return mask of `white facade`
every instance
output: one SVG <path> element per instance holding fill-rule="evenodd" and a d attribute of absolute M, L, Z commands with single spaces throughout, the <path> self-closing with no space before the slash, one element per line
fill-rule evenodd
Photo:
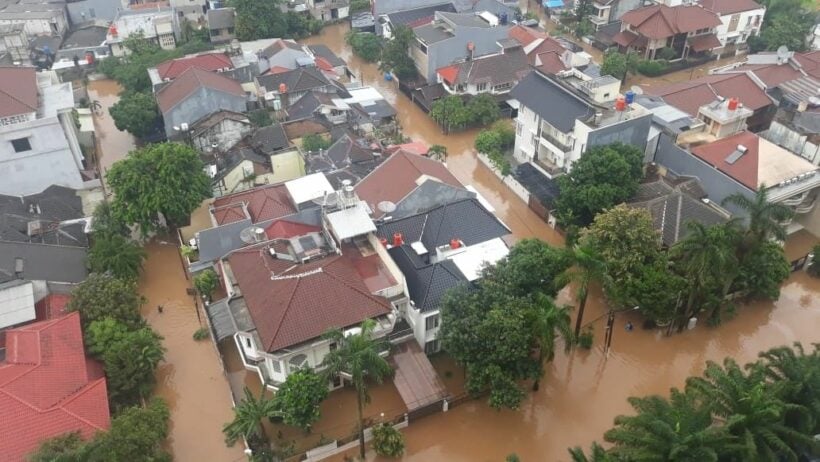
<path fill-rule="evenodd" d="M 71 83 L 58 83 L 56 75 L 49 72 L 37 74 L 38 90 L 40 94 L 40 107 L 36 113 L 22 114 L 0 120 L 0 179 L 0 194 L 23 195 L 38 193 L 54 184 L 78 189 L 82 188 L 84 182 L 79 170 L 84 170 L 82 153 L 79 143 L 76 127 L 71 114 L 74 103 Z"/>
<path fill-rule="evenodd" d="M 145 39 L 152 41 L 164 49 L 174 49 L 176 45 L 174 23 L 171 10 L 165 9 L 140 12 L 124 12 L 114 21 L 109 29 L 106 40 L 110 47 L 113 56 L 124 56 L 129 52 L 122 42 L 133 34 L 142 33 Z"/>
<path fill-rule="evenodd" d="M 764 16 L 766 11 L 765 7 L 762 6 L 757 9 L 731 14 L 720 15 L 721 24 L 716 27 L 715 32 L 723 47 L 735 45 L 741 45 L 747 43 L 749 37 L 759 35 Z M 721 53 L 721 49 L 712 50 L 717 54 Z"/>
<path fill-rule="evenodd" d="M 30 36 L 50 36 L 57 35 L 64 36 L 67 32 L 69 28 L 68 19 L 64 4 L 61 9 L 58 9 L 59 4 L 54 4 L 55 9 L 51 11 L 22 11 L 16 12 L 4 11 L 0 20 L 0 25 L 24 24 L 25 32 Z"/>
<path fill-rule="evenodd" d="M 4 284 L 0 284 L 0 329 L 11 327 L 23 323 L 32 321 L 36 318 L 35 307 L 35 303 L 34 284 L 29 281 L 12 281 Z"/>

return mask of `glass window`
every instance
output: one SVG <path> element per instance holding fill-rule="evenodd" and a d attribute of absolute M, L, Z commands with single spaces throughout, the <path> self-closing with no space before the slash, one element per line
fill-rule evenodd
<path fill-rule="evenodd" d="M 11 140 L 12 145 L 16 153 L 28 151 L 32 150 L 29 138 L 25 138 L 20 138 Z"/>
<path fill-rule="evenodd" d="M 425 326 L 427 331 L 429 331 L 438 327 L 439 325 L 439 315 L 436 314 L 425 318 Z"/>
<path fill-rule="evenodd" d="M 426 342 L 425 347 L 425 353 L 427 354 L 431 354 L 436 353 L 441 350 L 440 349 L 440 340 L 436 339 L 437 340 L 433 340 Z"/>

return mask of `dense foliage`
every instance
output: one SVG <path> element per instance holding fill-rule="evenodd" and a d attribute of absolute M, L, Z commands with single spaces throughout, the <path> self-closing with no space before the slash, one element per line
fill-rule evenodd
<path fill-rule="evenodd" d="M 589 458 L 578 447 L 569 451 L 575 461 L 606 461 L 629 462 L 638 461 L 725 462 L 748 461 L 796 461 L 800 458 L 820 455 L 820 442 L 812 437 L 820 430 L 820 346 L 807 353 L 798 343 L 793 348 L 779 347 L 760 354 L 760 359 L 741 368 L 732 359 L 726 359 L 722 366 L 709 361 L 702 377 L 689 377 L 683 392 L 673 389 L 669 399 L 658 396 L 629 399 L 636 412 L 634 416 L 620 416 L 615 419 L 615 427 L 607 432 L 603 437 L 614 446 L 606 452 L 596 444 Z"/>
<path fill-rule="evenodd" d="M 109 112 L 118 130 L 127 131 L 137 138 L 144 138 L 152 134 L 158 128 L 160 117 L 157 105 L 153 95 L 145 92 L 127 91 L 121 94 L 119 100 L 109 108 Z"/>
<path fill-rule="evenodd" d="M 639 57 L 635 52 L 622 53 L 613 49 L 608 51 L 604 55 L 600 71 L 602 75 L 610 75 L 621 80 L 623 84 L 629 74 L 636 72 L 636 67 L 638 63 Z"/>
<path fill-rule="evenodd" d="M 137 291 L 135 282 L 119 279 L 111 275 L 92 273 L 88 278 L 73 289 L 70 300 L 67 306 L 67 311 L 79 311 L 84 332 L 92 322 L 110 318 L 134 328 L 140 328 L 144 322 L 140 315 L 140 306 L 146 301 Z"/>
<path fill-rule="evenodd" d="M 241 41 L 247 41 L 268 38 L 279 38 L 287 36 L 288 24 L 286 16 L 280 8 L 281 2 L 277 0 L 228 0 L 227 6 L 235 8 L 236 14 L 236 25 L 235 29 L 237 38 Z"/>
<path fill-rule="evenodd" d="M 376 35 L 372 33 L 359 33 L 351 30 L 345 37 L 346 41 L 351 47 L 354 53 L 363 59 L 368 62 L 375 62 L 380 59 L 382 51 L 382 40 Z"/>
<path fill-rule="evenodd" d="M 813 260 L 809 263 L 806 269 L 809 275 L 816 278 L 820 277 L 820 244 L 814 246 L 811 252 L 814 256 Z"/>
<path fill-rule="evenodd" d="M 223 432 L 225 436 L 225 441 L 228 446 L 232 446 L 242 438 L 246 439 L 251 450 L 255 453 L 270 451 L 270 442 L 262 424 L 263 419 L 267 419 L 276 415 L 273 401 L 264 397 L 266 387 L 262 387 L 259 398 L 255 397 L 249 389 L 245 386 L 243 399 L 234 407 L 234 419 L 223 426 Z"/>
<path fill-rule="evenodd" d="M 404 454 L 405 446 L 402 434 L 392 426 L 386 423 L 377 425 L 373 429 L 373 450 L 379 455 L 385 457 L 396 458 L 400 457 Z"/>
<path fill-rule="evenodd" d="M 449 95 L 434 102 L 431 108 L 430 115 L 446 132 L 477 126 L 486 126 L 498 120 L 501 115 L 498 104 L 490 94 L 484 93 L 471 97 L 466 103 L 460 95 Z"/>
<path fill-rule="evenodd" d="M 118 234 L 98 234 L 94 239 L 88 254 L 88 263 L 91 271 L 98 273 L 109 273 L 118 278 L 135 280 L 139 276 L 146 253 L 140 244 Z"/>
<path fill-rule="evenodd" d="M 816 5 L 810 0 L 764 0 L 760 2 L 767 7 L 759 37 L 750 37 L 749 44 L 753 52 L 767 50 L 772 51 L 776 50 L 783 45 L 792 51 L 803 51 L 807 49 L 807 39 L 810 35 L 815 22 Z"/>
<path fill-rule="evenodd" d="M 310 134 L 302 137 L 302 150 L 305 152 L 316 152 L 327 149 L 331 146 L 332 142 L 328 139 L 320 135 L 316 134 Z"/>
<path fill-rule="evenodd" d="M 248 119 L 254 126 L 259 127 L 264 127 L 272 125 L 273 121 L 268 110 L 264 109 L 258 109 L 248 113 Z"/>
<path fill-rule="evenodd" d="M 410 48 L 415 41 L 415 36 L 411 28 L 403 25 L 393 28 L 393 38 L 385 44 L 381 55 L 380 70 L 387 72 L 391 72 L 397 76 L 400 80 L 414 78 L 417 74 L 415 64 L 410 54 Z"/>
<path fill-rule="evenodd" d="M 486 155 L 495 168 L 499 170 L 503 176 L 511 174 L 511 167 L 509 162 L 505 157 L 506 152 L 513 147 L 515 142 L 515 132 L 506 121 L 499 121 L 489 128 L 481 131 L 476 137 L 474 146 L 478 152 Z"/>
<path fill-rule="evenodd" d="M 273 399 L 273 406 L 277 415 L 282 418 L 285 424 L 295 426 L 307 430 L 321 417 L 319 406 L 328 394 L 328 383 L 323 376 L 316 374 L 312 369 L 304 368 L 288 375 L 285 381 L 280 387 Z"/>
<path fill-rule="evenodd" d="M 95 348 L 104 350 L 100 358 L 104 364 L 110 401 L 115 408 L 137 404 L 151 394 L 155 381 L 154 373 L 157 366 L 164 358 L 165 348 L 161 345 L 162 337 L 148 327 L 123 332 L 121 328 L 116 326 L 104 326 L 112 328 L 114 335 L 108 335 L 104 328 L 97 330 L 98 321 L 90 326 L 90 336 L 100 335 L 99 339 L 94 339 Z"/>
<path fill-rule="evenodd" d="M 219 280 L 215 271 L 209 268 L 199 273 L 193 277 L 193 285 L 199 294 L 209 300 L 210 300 L 213 293 L 219 285 Z"/>
<path fill-rule="evenodd" d="M 466 387 L 469 392 L 476 393 L 488 390 L 490 406 L 517 408 L 524 396 L 520 381 L 533 379 L 535 389 L 543 371 L 543 362 L 553 358 L 559 335 L 564 338 L 564 347 L 570 347 L 571 340 L 569 308 L 555 306 L 551 296 L 559 289 L 553 283 L 569 264 L 567 256 L 538 240 L 524 240 L 514 247 L 506 259 L 485 269 L 475 288 L 459 287 L 446 294 L 441 305 L 442 326 L 439 335 L 443 348 L 465 368 L 467 376 Z"/>
<path fill-rule="evenodd" d="M 175 143 L 161 143 L 147 146 L 133 151 L 124 159 L 114 164 L 106 175 L 114 197 L 112 204 L 115 216 L 124 223 L 139 225 L 141 232 L 145 234 L 159 229 L 163 219 L 173 226 L 186 223 L 192 211 L 198 207 L 204 199 L 211 195 L 210 179 L 204 170 L 204 166 L 196 150 L 186 145 Z"/>

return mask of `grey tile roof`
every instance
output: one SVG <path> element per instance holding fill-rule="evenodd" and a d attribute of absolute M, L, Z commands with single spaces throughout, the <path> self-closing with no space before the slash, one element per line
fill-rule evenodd
<path fill-rule="evenodd" d="M 331 50 L 325 45 L 318 44 L 320 45 L 309 45 L 308 47 L 311 52 L 316 56 L 324 59 L 330 63 L 334 67 L 345 66 L 346 62 L 338 56 Z"/>
<path fill-rule="evenodd" d="M 221 8 L 217 9 L 208 10 L 207 15 L 207 22 L 209 29 L 220 29 L 231 28 L 235 26 L 235 16 L 233 8 Z"/>
<path fill-rule="evenodd" d="M 82 200 L 77 194 L 76 190 L 56 185 L 48 188 L 40 193 L 22 197 L 14 196 L 0 195 L 0 240 L 5 241 L 40 243 L 69 246 L 88 247 L 88 240 L 84 230 L 84 223 L 80 223 L 58 226 L 61 222 L 84 218 L 85 214 L 83 210 Z M 36 235 L 29 237 L 29 223 L 40 225 L 41 232 Z"/>
<path fill-rule="evenodd" d="M 249 144 L 255 149 L 263 154 L 267 154 L 287 148 L 290 144 L 286 134 L 280 123 L 268 126 L 259 128 L 252 133 L 248 138 Z"/>
<path fill-rule="evenodd" d="M 509 50 L 504 53 L 492 55 L 456 64 L 458 71 L 454 84 L 472 84 L 487 83 L 490 87 L 501 84 L 518 82 L 530 72 L 530 67 L 525 52 L 520 48 Z"/>
<path fill-rule="evenodd" d="M 479 28 L 488 28 L 492 27 L 490 24 L 474 14 L 462 14 L 456 13 L 440 12 L 438 16 L 457 26 Z"/>
<path fill-rule="evenodd" d="M 324 173 L 332 185 L 337 189 L 341 187 L 343 180 L 349 180 L 354 184 L 376 168 L 384 160 L 383 156 L 374 154 L 374 149 L 365 144 L 364 140 L 356 140 L 345 132 L 326 151 L 309 153 L 306 157 L 306 169 L 308 173 L 315 173 L 320 172 Z"/>
<path fill-rule="evenodd" d="M 244 298 L 240 297 L 230 299 L 226 298 L 213 303 L 206 308 L 212 326 L 215 332 L 216 341 L 220 341 L 233 335 L 238 332 L 246 332 L 255 329 L 255 327 L 249 313 Z"/>
<path fill-rule="evenodd" d="M 415 22 L 429 18 L 432 19 L 437 11 L 456 13 L 456 7 L 450 2 L 442 2 L 441 4 L 406 10 L 402 11 L 394 12 L 387 14 L 390 21 L 394 26 L 403 25 L 410 25 Z"/>
<path fill-rule="evenodd" d="M 585 120 L 595 115 L 595 108 L 547 76 L 536 71 L 532 71 L 513 88 L 510 95 L 550 124 L 565 133 L 572 131 L 576 119 Z"/>
<path fill-rule="evenodd" d="M 314 67 L 306 67 L 279 73 L 258 76 L 257 80 L 261 86 L 265 87 L 269 91 L 278 91 L 280 84 L 284 83 L 287 87 L 287 93 L 301 92 L 321 88 L 332 84 L 320 70 Z"/>
<path fill-rule="evenodd" d="M 467 279 L 452 261 L 448 260 L 432 264 L 427 264 L 420 259 L 409 245 L 391 248 L 389 253 L 405 277 L 410 297 L 417 308 L 422 312 L 427 312 L 437 310 L 444 295 L 450 290 L 464 284 L 469 284 Z"/>
<path fill-rule="evenodd" d="M 17 258 L 21 258 L 23 262 L 23 278 L 29 280 L 42 280 L 51 282 L 74 283 L 81 283 L 87 276 L 86 261 L 87 249 L 83 247 L 76 247 L 40 244 L 0 241 L 0 282 L 15 279 L 15 266 Z"/>
<path fill-rule="evenodd" d="M 497 218 L 480 204 L 476 198 L 469 198 L 441 205 L 429 211 L 399 219 L 386 221 L 378 226 L 377 233 L 380 237 L 392 240 L 394 233 L 402 233 L 405 243 L 422 242 L 429 251 L 434 252 L 436 247 L 447 244 L 454 238 L 458 238 L 467 246 L 480 243 L 509 234 L 510 230 Z"/>
<path fill-rule="evenodd" d="M 420 26 L 413 29 L 415 36 L 420 40 L 427 44 L 431 44 L 446 40 L 454 36 L 454 35 L 439 25 L 433 24 L 429 24 Z"/>
<path fill-rule="evenodd" d="M 252 225 L 252 219 L 245 219 L 239 221 L 200 231 L 198 236 L 199 248 L 199 262 L 206 262 L 214 261 L 219 259 L 233 250 L 240 248 L 245 245 L 240 238 L 240 232 Z"/>
<path fill-rule="evenodd" d="M 332 100 L 337 96 L 334 94 L 315 91 L 311 91 L 306 93 L 287 109 L 288 121 L 296 121 L 314 117 L 316 111 L 321 105 L 336 106 L 336 103 Z"/>
<path fill-rule="evenodd" d="M 427 180 L 417 187 L 396 205 L 396 210 L 389 215 L 394 219 L 398 219 L 425 212 L 443 204 L 454 202 L 464 199 L 476 197 L 475 193 L 434 180 Z"/>
<path fill-rule="evenodd" d="M 365 104 L 357 103 L 350 106 L 358 111 L 361 116 L 374 122 L 378 122 L 384 119 L 388 119 L 396 116 L 397 112 L 393 106 L 385 100 L 378 100 Z"/>

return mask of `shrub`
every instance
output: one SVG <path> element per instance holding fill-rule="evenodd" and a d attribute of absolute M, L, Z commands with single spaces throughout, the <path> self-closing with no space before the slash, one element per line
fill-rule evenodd
<path fill-rule="evenodd" d="M 521 462 L 521 461 L 520 457 L 516 454 L 514 453 L 510 453 L 512 454 L 507 455 L 505 459 L 505 462 Z"/>
<path fill-rule="evenodd" d="M 381 55 L 382 47 L 381 39 L 373 33 L 363 33 L 349 32 L 346 37 L 346 41 L 351 47 L 354 53 L 366 61 L 371 62 L 378 61 Z"/>
<path fill-rule="evenodd" d="M 672 48 L 668 47 L 664 47 L 656 51 L 656 59 L 663 60 L 671 60 L 677 58 L 678 56 L 677 52 Z"/>
<path fill-rule="evenodd" d="M 400 432 L 387 423 L 377 425 L 373 429 L 373 448 L 377 454 L 386 457 L 397 458 L 403 455 L 405 447 L 403 436 Z"/>
<path fill-rule="evenodd" d="M 206 327 L 202 327 L 202 328 L 197 329 L 192 336 L 194 340 L 199 341 L 207 339 L 209 336 L 209 332 L 207 328 Z"/>
<path fill-rule="evenodd" d="M 331 144 L 329 140 L 327 140 L 320 135 L 312 134 L 310 135 L 306 135 L 302 140 L 302 147 L 303 151 L 308 152 L 313 152 L 323 150 L 329 148 Z"/>
<path fill-rule="evenodd" d="M 637 68 L 638 72 L 646 76 L 652 77 L 661 75 L 666 71 L 668 67 L 668 63 L 664 60 L 642 60 L 637 64 Z"/>
<path fill-rule="evenodd" d="M 193 277 L 193 284 L 197 292 L 209 300 L 219 284 L 219 279 L 215 272 L 211 269 L 207 269 Z"/>

